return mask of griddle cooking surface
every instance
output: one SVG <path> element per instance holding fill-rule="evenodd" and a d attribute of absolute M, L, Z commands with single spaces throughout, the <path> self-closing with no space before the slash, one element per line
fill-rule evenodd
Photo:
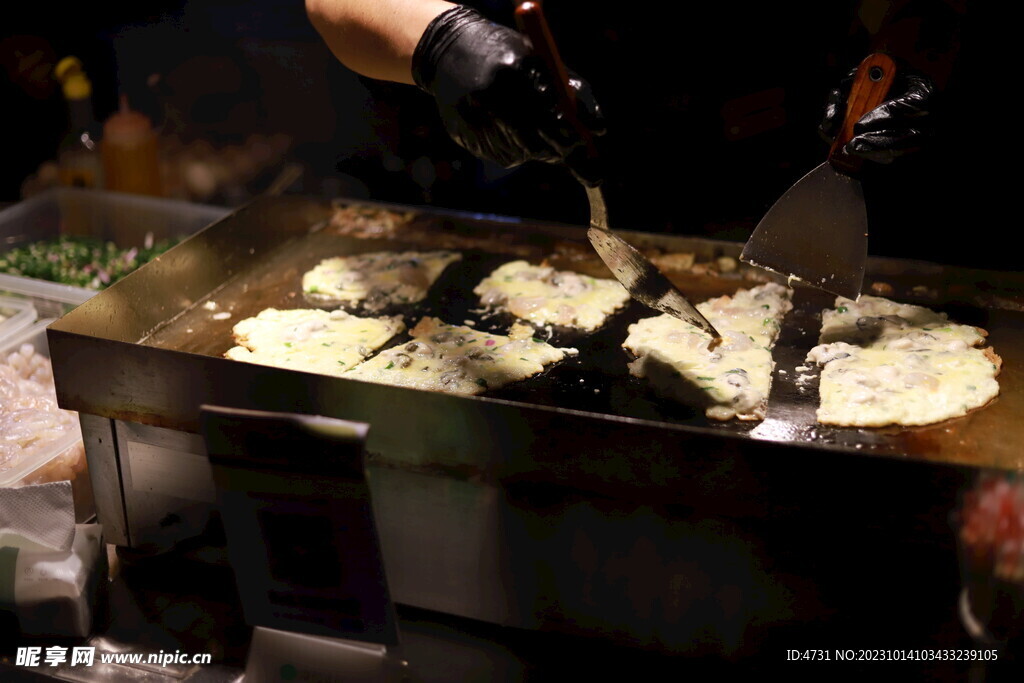
<path fill-rule="evenodd" d="M 628 417 L 710 426 L 702 411 L 657 398 L 642 381 L 630 376 L 626 365 L 629 359 L 621 344 L 627 336 L 627 325 L 656 313 L 633 300 L 596 332 L 589 333 L 558 326 L 538 330 L 537 335 L 556 346 L 577 348 L 581 353 L 545 370 L 541 375 L 486 393 L 487 397 Z M 299 243 L 288 245 L 252 274 L 231 283 L 209 298 L 217 307 L 201 302 L 143 342 L 147 345 L 219 357 L 234 344 L 230 331 L 234 324 L 267 308 L 312 308 L 301 293 L 301 275 L 324 258 L 380 249 L 403 250 L 414 246 L 376 243 L 324 234 L 314 234 Z M 494 269 L 515 257 L 462 249 L 463 260 L 448 267 L 429 292 L 427 299 L 413 305 L 388 309 L 375 315 L 402 314 L 409 329 L 424 316 L 433 316 L 455 325 L 469 325 L 481 331 L 506 334 L 516 319 L 511 315 L 484 311 L 472 289 Z M 716 428 L 747 433 L 754 424 L 737 422 L 713 423 Z M 402 344 L 410 339 L 408 331 L 396 336 L 385 348 Z M 370 315 L 358 309 L 351 309 L 354 314 Z M 222 318 L 225 311 L 231 313 L 230 318 Z"/>
<path fill-rule="evenodd" d="M 955 322 L 978 325 L 991 331 L 990 343 L 1004 359 L 1000 398 L 965 417 L 922 428 L 861 429 L 828 427 L 816 424 L 817 382 L 798 383 L 798 371 L 808 350 L 816 343 L 822 309 L 830 306 L 835 299 L 819 291 L 796 289 L 793 311 L 786 318 L 774 353 L 776 365 L 767 419 L 761 422 L 707 420 L 702 411 L 657 397 L 643 381 L 628 375 L 629 356 L 621 347 L 631 323 L 656 313 L 634 301 L 611 318 L 605 326 L 591 334 L 557 327 L 537 332 L 556 346 L 576 347 L 580 354 L 555 365 L 542 374 L 484 395 L 495 399 L 690 426 L 721 433 L 834 448 L 851 449 L 883 455 L 1014 468 L 1024 467 L 1024 457 L 1015 445 L 1022 405 L 1022 379 L 1018 370 L 1024 363 L 1024 314 L 1014 311 L 943 305 L 934 301 L 910 301 L 948 312 Z M 311 307 L 301 293 L 301 276 L 323 258 L 378 250 L 431 249 L 428 245 L 351 238 L 320 231 L 284 245 L 250 272 L 231 281 L 144 340 L 145 345 L 219 357 L 232 345 L 232 325 L 269 307 L 294 308 Z M 422 303 L 383 312 L 403 315 L 410 329 L 422 316 L 434 316 L 455 325 L 471 321 L 476 329 L 505 334 L 514 319 L 509 315 L 483 313 L 472 288 L 500 264 L 516 257 L 462 248 L 463 260 L 448 267 Z M 718 295 L 755 282 L 717 278 Z M 405 332 L 388 345 L 398 345 L 410 339 Z M 685 293 L 691 292 L 685 279 L 676 281 Z M 700 296 L 690 293 L 695 302 L 709 295 L 706 291 Z M 207 300 L 217 303 L 215 308 L 204 306 Z"/>

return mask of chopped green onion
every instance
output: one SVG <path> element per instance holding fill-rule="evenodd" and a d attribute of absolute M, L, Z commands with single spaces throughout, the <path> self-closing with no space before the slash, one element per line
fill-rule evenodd
<path fill-rule="evenodd" d="M 103 289 L 176 244 L 178 240 L 164 240 L 149 247 L 123 249 L 112 243 L 90 237 L 64 236 L 55 239 L 36 242 L 7 251 L 0 261 L 0 272 L 18 276 L 32 277 L 95 290 Z"/>

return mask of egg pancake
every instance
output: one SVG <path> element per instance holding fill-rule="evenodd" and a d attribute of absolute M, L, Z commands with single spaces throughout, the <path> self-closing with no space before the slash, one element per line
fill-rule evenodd
<path fill-rule="evenodd" d="M 946 315 L 923 307 L 898 303 L 879 297 L 863 295 L 855 302 L 841 297 L 836 300 L 835 308 L 824 312 L 819 344 L 809 352 L 807 359 L 822 367 L 819 385 L 820 401 L 816 419 L 823 424 L 864 427 L 926 425 L 962 415 L 989 402 L 1000 392 L 996 378 L 1002 362 L 991 348 L 977 348 L 985 343 L 986 332 L 976 327 L 951 323 Z"/>
<path fill-rule="evenodd" d="M 474 288 L 484 306 L 506 310 L 516 316 L 537 326 L 556 325 L 592 331 L 603 325 L 609 315 L 627 304 L 631 296 L 616 280 L 596 278 L 569 271 L 559 271 L 547 266 L 535 266 L 521 260 L 506 263 L 494 271 Z"/>
<path fill-rule="evenodd" d="M 318 309 L 279 310 L 271 308 L 261 312 L 255 317 L 242 320 L 232 328 L 236 346 L 227 351 L 225 357 L 235 360 L 322 374 L 336 376 L 355 366 L 405 328 L 401 317 L 361 318 L 339 310 L 329 312 Z"/>
<path fill-rule="evenodd" d="M 542 372 L 545 366 L 577 353 L 576 349 L 554 347 L 534 337 L 532 328 L 526 325 L 515 325 L 508 336 L 484 333 L 468 327 L 447 324 L 436 318 L 425 317 L 410 332 L 413 340 L 386 350 L 347 373 L 345 377 L 371 382 L 458 394 L 477 394 L 509 384 Z"/>
<path fill-rule="evenodd" d="M 712 337 L 698 328 L 667 314 L 639 321 L 628 328 L 629 335 L 622 345 L 637 358 L 629 366 L 630 373 L 648 381 L 657 393 L 684 403 L 704 407 L 707 417 L 718 420 L 758 420 L 764 418 L 774 365 L 771 350 L 778 335 L 782 319 L 791 308 L 792 290 L 779 284 L 768 283 L 748 290 L 739 290 L 732 296 L 723 296 L 698 304 L 697 308 L 723 336 L 723 342 L 711 351 L 708 347 Z"/>
<path fill-rule="evenodd" d="M 390 306 L 415 303 L 423 299 L 429 289 L 448 265 L 461 259 L 461 254 L 449 251 L 411 252 L 377 252 L 325 259 L 302 277 L 303 293 L 308 301 L 316 305 L 349 306 L 360 305 L 367 311 L 380 311 Z"/>

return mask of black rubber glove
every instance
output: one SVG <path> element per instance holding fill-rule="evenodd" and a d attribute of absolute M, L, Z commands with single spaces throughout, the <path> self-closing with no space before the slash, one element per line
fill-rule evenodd
<path fill-rule="evenodd" d="M 560 109 L 552 81 L 541 60 L 532 53 L 530 40 L 516 31 L 490 21 L 472 9 L 456 7 L 441 14 L 431 22 L 414 51 L 412 69 L 414 79 L 419 86 L 434 96 L 446 128 L 453 139 L 473 154 L 510 167 L 532 160 L 567 164 L 576 177 L 592 187 L 601 181 L 601 173 L 595 160 L 589 159 L 581 136 L 569 123 Z M 603 116 L 586 82 L 570 73 L 570 84 L 575 92 L 579 120 L 595 135 L 603 135 L 605 131 Z"/>
<path fill-rule="evenodd" d="M 887 164 L 902 156 L 916 151 L 925 145 L 934 132 L 934 117 L 931 112 L 935 97 L 935 89 L 932 81 L 922 74 L 905 68 L 898 68 L 896 77 L 886 101 L 860 118 L 854 127 L 854 136 L 844 148 L 844 152 L 876 162 Z M 845 111 L 847 98 L 857 69 L 853 69 L 829 95 L 824 116 L 818 131 L 830 143 L 839 131 Z"/>

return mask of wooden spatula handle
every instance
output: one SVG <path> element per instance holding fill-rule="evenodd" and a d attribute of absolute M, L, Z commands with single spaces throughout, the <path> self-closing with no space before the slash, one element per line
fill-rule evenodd
<path fill-rule="evenodd" d="M 847 100 L 846 110 L 840 131 L 835 138 L 829 152 L 829 160 L 835 165 L 855 168 L 859 166 L 859 162 L 844 154 L 841 149 L 854 137 L 854 126 L 862 116 L 884 102 L 895 76 L 897 66 L 890 57 L 882 53 L 873 53 L 863 60 L 857 70 Z"/>
<path fill-rule="evenodd" d="M 560 101 L 568 109 L 575 110 L 575 95 L 569 85 L 568 71 L 563 62 L 548 23 L 540 0 L 527 0 L 518 4 L 515 11 L 516 22 L 520 30 L 530 38 L 535 53 L 541 57 L 554 79 Z"/>
<path fill-rule="evenodd" d="M 560 108 L 567 122 L 579 133 L 585 144 L 589 155 L 593 156 L 596 152 L 590 130 L 578 119 L 575 93 L 569 83 L 568 70 L 562 60 L 542 7 L 540 0 L 526 0 L 517 4 L 515 12 L 515 18 L 520 31 L 530 38 L 534 51 L 542 59 L 553 79 Z"/>

